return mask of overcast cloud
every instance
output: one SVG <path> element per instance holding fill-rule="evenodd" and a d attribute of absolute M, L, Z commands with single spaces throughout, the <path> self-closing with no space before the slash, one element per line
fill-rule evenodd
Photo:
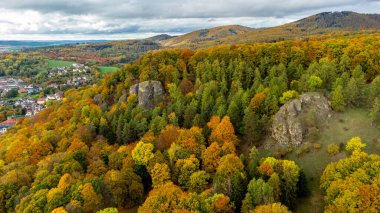
<path fill-rule="evenodd" d="M 163 33 L 174 34 L 182 34 L 197 29 L 224 25 L 237 24 L 257 28 L 274 26 L 290 22 L 317 13 L 327 11 L 352 11 L 364 13 L 380 13 L 380 0 L 321 0 L 315 1 L 293 0 L 161 0 L 0 0 L 0 39 L 44 39 L 106 39 L 141 38 Z"/>

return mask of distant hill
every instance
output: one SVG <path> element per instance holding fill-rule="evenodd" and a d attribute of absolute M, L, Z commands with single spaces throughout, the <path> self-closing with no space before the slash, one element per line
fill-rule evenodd
<path fill-rule="evenodd" d="M 156 41 L 139 39 L 141 40 L 111 41 L 99 43 L 70 44 L 55 46 L 32 48 L 23 51 L 37 51 L 49 58 L 66 61 L 74 61 L 80 63 L 96 63 L 102 66 L 116 66 L 127 63 L 130 63 L 134 61 L 140 56 L 144 54 L 149 51 L 159 49 L 161 48 L 160 44 Z"/>
<path fill-rule="evenodd" d="M 155 36 L 145 39 L 145 40 L 156 41 L 160 42 L 158 41 L 163 41 L 173 38 L 177 37 L 176 36 L 172 36 L 167 34 L 162 34 Z"/>
<path fill-rule="evenodd" d="M 105 42 L 108 40 L 76 40 L 48 41 L 29 41 L 25 40 L 23 41 L 19 41 L 3 40 L 5 41 L 0 41 L 0 46 L 7 46 L 15 48 L 21 48 L 40 47 L 53 46 L 69 44 L 74 44 L 93 43 Z"/>
<path fill-rule="evenodd" d="M 203 29 L 191 32 L 187 34 L 170 39 L 167 40 L 163 42 L 161 42 L 163 46 L 171 46 L 171 47 L 191 45 L 209 41 L 213 41 L 221 39 L 226 37 L 243 34 L 252 30 L 253 29 L 248 27 L 237 25 L 230 25 L 228 26 L 224 26 L 207 29 Z"/>
<path fill-rule="evenodd" d="M 326 12 L 317 14 L 300 20 L 293 23 L 297 26 L 295 27 L 304 28 L 311 31 L 321 29 L 329 29 L 334 28 L 334 29 L 357 30 L 380 29 L 380 14 L 361 14 L 353 12 L 347 11 L 341 12 Z"/>
<path fill-rule="evenodd" d="M 285 40 L 310 38 L 317 35 L 319 40 L 321 35 L 327 37 L 339 35 L 343 33 L 349 33 L 356 32 L 360 30 L 380 30 L 380 14 L 362 14 L 344 11 L 342 12 L 326 12 L 307 17 L 294 22 L 275 27 L 255 29 L 238 25 L 230 25 L 198 30 L 179 36 L 172 36 L 165 34 L 154 36 L 146 39 L 118 41 L 111 41 L 100 43 L 68 44 L 61 46 L 43 47 L 37 49 L 47 57 L 62 60 L 75 61 L 83 63 L 95 60 L 99 65 L 114 66 L 132 62 L 143 54 L 150 51 L 165 48 L 186 48 L 197 49 L 222 44 L 238 44 L 260 42 L 273 42 Z M 0 53 L 2 51 L 0 42 Z"/>
<path fill-rule="evenodd" d="M 166 41 L 161 43 L 163 46 L 170 47 L 187 47 L 194 48 L 205 47 L 220 44 L 228 44 L 243 43 L 262 42 L 260 41 L 268 42 L 292 39 L 302 37 L 313 35 L 318 35 L 336 32 L 349 32 L 361 30 L 376 30 L 380 29 L 380 14 L 363 14 L 346 11 L 342 12 L 327 12 L 321 13 L 293 22 L 283 25 L 275 27 L 254 29 L 241 26 L 225 26 L 202 30 L 195 31 Z"/>

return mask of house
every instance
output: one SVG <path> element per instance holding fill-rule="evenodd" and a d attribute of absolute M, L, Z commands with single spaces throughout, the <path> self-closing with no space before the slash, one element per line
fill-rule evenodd
<path fill-rule="evenodd" d="M 9 84 L 11 85 L 5 85 L 4 87 L 8 89 L 19 89 L 19 86 L 14 84 Z"/>
<path fill-rule="evenodd" d="M 10 128 L 8 126 L 4 125 L 0 125 L 0 135 L 6 133 L 8 128 Z"/>
<path fill-rule="evenodd" d="M 41 105 L 36 105 L 34 108 L 34 114 L 36 114 L 42 111 L 43 110 L 43 106 Z"/>
<path fill-rule="evenodd" d="M 39 89 L 33 86 L 33 85 L 29 85 L 27 86 L 23 89 L 27 90 L 27 93 L 30 94 L 34 94 L 39 92 Z"/>
<path fill-rule="evenodd" d="M 56 100 L 55 94 L 51 94 L 50 96 L 50 94 L 46 96 L 46 99 L 49 100 Z"/>
<path fill-rule="evenodd" d="M 54 95 L 56 100 L 61 100 L 63 98 L 64 94 L 61 90 L 60 92 L 55 93 Z"/>
<path fill-rule="evenodd" d="M 44 104 L 45 104 L 47 100 L 45 99 L 47 98 L 38 98 L 37 100 L 37 104 L 43 105 Z"/>
<path fill-rule="evenodd" d="M 31 117 L 33 115 L 33 111 L 31 110 L 27 110 L 26 115 L 24 116 L 29 117 Z"/>
<path fill-rule="evenodd" d="M 36 101 L 33 99 L 28 99 L 25 101 L 29 104 L 34 104 Z"/>
<path fill-rule="evenodd" d="M 8 128 L 9 128 L 15 125 L 16 123 L 16 121 L 12 119 L 9 119 L 1 123 L 0 124 L 0 134 L 3 134 L 7 132 Z"/>
<path fill-rule="evenodd" d="M 54 83 L 50 84 L 48 87 L 54 88 L 58 88 L 58 84 Z"/>

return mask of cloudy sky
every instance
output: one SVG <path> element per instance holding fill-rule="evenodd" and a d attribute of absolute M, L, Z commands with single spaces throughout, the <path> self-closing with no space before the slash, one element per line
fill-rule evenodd
<path fill-rule="evenodd" d="M 126 39 L 147 37 L 158 34 L 165 33 L 178 35 L 198 29 L 223 25 L 238 24 L 256 28 L 274 26 L 290 22 L 316 13 L 328 11 L 352 11 L 364 13 L 380 13 L 380 0 L 254 0 L 0 0 L 0 40 L 69 40 L 92 39 Z"/>

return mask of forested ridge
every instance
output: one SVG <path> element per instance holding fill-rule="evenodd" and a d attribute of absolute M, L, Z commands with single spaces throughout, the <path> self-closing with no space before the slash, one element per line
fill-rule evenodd
<path fill-rule="evenodd" d="M 301 167 L 293 161 L 274 156 L 261 159 L 256 146 L 260 146 L 261 139 L 268 133 L 272 117 L 282 104 L 306 92 L 318 92 L 329 97 L 333 110 L 342 111 L 351 107 L 367 108 L 374 125 L 379 125 L 380 99 L 380 35 L 375 33 L 321 40 L 305 41 L 293 41 L 217 46 L 201 50 L 175 49 L 152 51 L 141 57 L 134 63 L 123 66 L 121 70 L 106 77 L 97 85 L 78 90 L 68 90 L 62 102 L 53 104 L 35 117 L 25 119 L 0 138 L 0 212 L 93 212 L 110 207 L 127 209 L 139 206 L 138 212 L 288 212 L 296 208 L 296 199 L 307 194 L 306 179 Z M 347 157 L 328 166 L 322 176 L 321 188 L 325 191 L 326 212 L 375 212 L 379 210 L 379 196 L 380 160 L 378 155 L 370 155 L 360 151 L 366 143 L 355 137 L 347 143 Z M 139 107 L 136 95 L 129 93 L 129 88 L 136 83 L 149 80 L 157 80 L 163 83 L 167 95 L 162 103 L 150 110 Z M 240 146 L 247 143 L 252 145 L 248 155 L 238 152 Z M 112 212 L 116 209 L 108 209 L 103 212 Z"/>
<path fill-rule="evenodd" d="M 347 11 L 340 12 L 323 12 L 292 22 L 279 26 L 259 28 L 248 28 L 240 26 L 224 26 L 203 30 L 196 31 L 177 37 L 162 41 L 163 46 L 195 48 L 206 47 L 219 44 L 228 44 L 262 42 L 273 42 L 287 40 L 309 39 L 315 37 L 320 38 L 322 35 L 326 37 L 348 34 L 354 34 L 360 31 L 377 31 L 380 27 L 380 19 L 378 14 L 364 14 Z"/>

